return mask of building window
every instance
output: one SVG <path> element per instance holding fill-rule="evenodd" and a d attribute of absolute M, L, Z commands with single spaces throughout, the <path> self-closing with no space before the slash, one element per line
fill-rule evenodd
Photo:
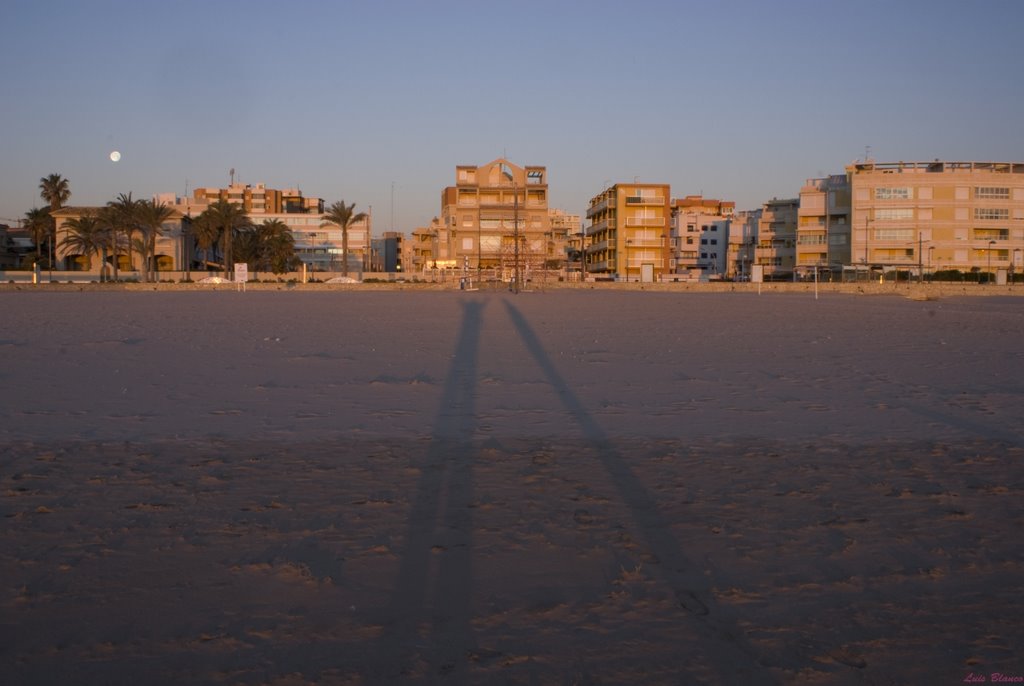
<path fill-rule="evenodd" d="M 713 238 L 711 239 L 710 240 L 710 244 L 713 245 L 717 245 L 717 239 Z"/>
<path fill-rule="evenodd" d="M 874 239 L 880 241 L 910 241 L 914 236 L 914 229 L 879 229 L 874 231 Z"/>
<path fill-rule="evenodd" d="M 700 242 L 702 246 L 703 245 L 707 245 L 708 243 L 708 239 L 706 238 L 702 238 Z"/>
<path fill-rule="evenodd" d="M 879 187 L 875 189 L 875 200 L 882 200 L 912 199 L 912 189 L 909 187 Z"/>
<path fill-rule="evenodd" d="M 688 236 L 686 239 L 686 243 L 687 245 L 691 245 L 694 243 L 694 239 L 692 236 Z"/>
<path fill-rule="evenodd" d="M 976 240 L 1009 240 L 1009 229 L 995 229 L 975 228 L 973 234 L 974 232 L 973 238 Z"/>
<path fill-rule="evenodd" d="M 875 210 L 875 220 L 886 221 L 911 220 L 914 216 L 914 212 L 913 208 L 880 208 Z"/>
<path fill-rule="evenodd" d="M 974 218 L 977 220 L 1009 220 L 1009 209 L 980 208 L 974 208 Z"/>
<path fill-rule="evenodd" d="M 1010 199 L 1010 189 L 1007 187 L 975 187 L 975 197 L 979 199 Z"/>

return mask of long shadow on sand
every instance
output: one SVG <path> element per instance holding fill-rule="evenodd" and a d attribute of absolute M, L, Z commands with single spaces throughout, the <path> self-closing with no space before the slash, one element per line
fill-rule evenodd
<path fill-rule="evenodd" d="M 388 614 L 396 619 L 381 638 L 380 667 L 389 671 L 388 678 L 424 678 L 428 681 L 443 675 L 447 684 L 467 684 L 465 649 L 474 642 L 471 628 L 473 511 L 470 506 L 474 490 L 472 464 L 476 452 L 471 443 L 475 427 L 476 383 L 483 302 L 464 303 L 462 321 L 451 368 L 445 381 L 438 414 L 405 530 L 404 548 Z M 429 624 L 429 639 L 420 635 L 424 624 Z M 423 670 L 433 670 L 434 674 L 424 674 Z"/>
<path fill-rule="evenodd" d="M 506 300 L 505 305 L 508 315 L 530 354 L 543 373 L 566 411 L 578 425 L 588 443 L 615 485 L 619 496 L 628 508 L 649 549 L 660 562 L 656 567 L 677 598 L 680 608 L 680 621 L 691 620 L 695 632 L 708 642 L 708 661 L 723 683 L 735 683 L 739 678 L 745 683 L 775 683 L 761 663 L 758 652 L 746 641 L 737 625 L 713 599 L 709 581 L 687 556 L 671 533 L 667 521 L 660 515 L 656 501 L 631 468 L 627 460 L 613 445 L 611 440 L 558 372 L 537 336 L 519 309 Z"/>

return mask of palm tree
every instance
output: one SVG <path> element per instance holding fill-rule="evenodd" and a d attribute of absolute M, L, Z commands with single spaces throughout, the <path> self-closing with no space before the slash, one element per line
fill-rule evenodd
<path fill-rule="evenodd" d="M 62 208 L 71 196 L 69 181 L 58 174 L 54 173 L 40 179 L 40 196 L 49 205 L 51 213 Z M 56 221 L 51 214 L 49 218 L 48 233 L 50 244 L 50 262 L 53 262 L 53 246 L 56 236 Z"/>
<path fill-rule="evenodd" d="M 119 261 L 118 257 L 121 244 L 121 240 L 120 236 L 122 229 L 123 218 L 121 212 L 109 202 L 105 207 L 101 208 L 97 214 L 97 217 L 101 226 L 105 237 L 110 247 L 112 255 L 113 275 L 112 277 L 115 282 L 119 280 Z"/>
<path fill-rule="evenodd" d="M 191 230 L 199 249 L 203 250 L 204 260 L 204 267 L 208 265 L 212 257 L 211 253 L 213 247 L 220 241 L 219 229 L 213 222 L 210 216 L 204 212 L 194 219 L 191 223 Z"/>
<path fill-rule="evenodd" d="M 155 280 L 156 262 L 155 250 L 157 237 L 162 234 L 163 226 L 174 214 L 174 210 L 165 204 L 152 201 L 141 200 L 138 204 L 136 210 L 136 218 L 142 230 L 142 236 L 141 245 L 143 258 L 144 280 L 149 281 L 151 277 Z"/>
<path fill-rule="evenodd" d="M 274 273 L 279 274 L 290 271 L 294 268 L 296 261 L 294 237 L 291 231 L 285 223 L 278 218 L 266 221 L 257 228 L 260 239 L 262 258 L 265 267 Z"/>
<path fill-rule="evenodd" d="M 342 240 L 343 276 L 348 276 L 348 231 L 352 225 L 366 218 L 366 213 L 353 214 L 355 203 L 348 205 L 342 200 L 331 205 L 325 214 L 321 226 L 334 224 L 341 228 L 342 234 Z"/>
<path fill-rule="evenodd" d="M 44 208 L 34 208 L 25 213 L 24 225 L 30 232 L 36 247 L 36 258 L 35 263 L 39 263 L 41 259 L 41 246 L 44 238 L 48 236 L 53 219 L 48 210 Z"/>
<path fill-rule="evenodd" d="M 61 243 L 67 252 L 80 254 L 86 257 L 89 262 L 89 269 L 92 268 L 92 254 L 101 253 L 100 281 L 104 280 L 108 239 L 105 228 L 99 217 L 95 215 L 84 215 L 66 220 L 63 225 L 67 228 L 67 233 Z"/>
<path fill-rule="evenodd" d="M 237 230 L 232 241 L 233 245 L 234 261 L 251 265 L 254 276 L 258 276 L 263 260 L 260 236 L 255 227 L 245 226 Z"/>
<path fill-rule="evenodd" d="M 241 205 L 219 200 L 207 208 L 200 217 L 206 216 L 206 221 L 210 223 L 211 227 L 215 227 L 222 243 L 223 264 L 226 275 L 231 278 L 233 259 L 233 244 L 234 234 L 244 227 L 251 225 L 250 221 Z"/>
<path fill-rule="evenodd" d="M 52 211 L 62 208 L 71 196 L 68 180 L 63 178 L 58 174 L 51 174 L 40 179 L 40 195 L 42 199 L 48 203 Z"/>
<path fill-rule="evenodd" d="M 108 207 L 112 208 L 116 221 L 115 234 L 124 234 L 125 238 L 124 244 L 128 247 L 129 268 L 134 269 L 133 238 L 134 233 L 140 230 L 139 215 L 143 200 L 133 200 L 131 192 L 119 194 L 116 200 L 107 203 Z M 116 252 L 114 258 L 115 264 L 120 260 Z M 118 238 L 118 245 L 122 244 Z"/>

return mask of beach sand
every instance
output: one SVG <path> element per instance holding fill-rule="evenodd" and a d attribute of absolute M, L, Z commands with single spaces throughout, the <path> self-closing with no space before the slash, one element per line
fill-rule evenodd
<path fill-rule="evenodd" d="M 537 292 L 0 292 L 0 421 L 0 682 L 15 684 L 687 684 L 959 684 L 972 675 L 1024 675 L 1024 551 L 1019 534 L 1024 524 L 1024 300 L 998 297 L 915 301 L 894 296 L 689 294 L 583 291 Z"/>

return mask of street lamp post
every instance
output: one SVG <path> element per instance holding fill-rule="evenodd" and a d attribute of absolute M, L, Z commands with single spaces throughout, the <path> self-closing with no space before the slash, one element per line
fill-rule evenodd
<path fill-rule="evenodd" d="M 625 280 L 628 285 L 629 282 L 629 248 L 633 243 L 632 239 L 627 238 L 625 241 L 624 255 L 625 275 Z"/>
<path fill-rule="evenodd" d="M 587 240 L 586 242 L 587 231 L 583 224 L 580 224 L 580 283 L 586 283 L 587 279 Z"/>
<path fill-rule="evenodd" d="M 518 216 L 519 212 L 518 195 L 516 184 L 513 177 L 512 188 L 513 186 L 513 212 L 514 234 L 514 259 L 515 281 L 515 288 L 514 293 L 518 294 L 520 289 L 520 248 L 519 241 L 520 241 Z"/>
<path fill-rule="evenodd" d="M 866 280 L 870 281 L 870 276 L 868 270 L 868 251 L 869 229 L 869 219 L 866 212 L 865 217 L 865 225 L 864 248 L 864 253 L 863 262 L 865 269 Z"/>
<path fill-rule="evenodd" d="M 518 216 L 518 196 L 517 187 L 514 174 L 508 164 L 503 162 L 501 166 L 502 173 L 512 183 L 513 197 L 513 213 L 514 263 L 514 274 L 513 293 L 519 294 L 520 264 L 519 229 Z"/>
<path fill-rule="evenodd" d="M 991 262 L 992 250 L 996 243 L 995 239 L 988 242 L 987 259 L 988 263 L 986 277 L 986 283 L 992 283 Z"/>

